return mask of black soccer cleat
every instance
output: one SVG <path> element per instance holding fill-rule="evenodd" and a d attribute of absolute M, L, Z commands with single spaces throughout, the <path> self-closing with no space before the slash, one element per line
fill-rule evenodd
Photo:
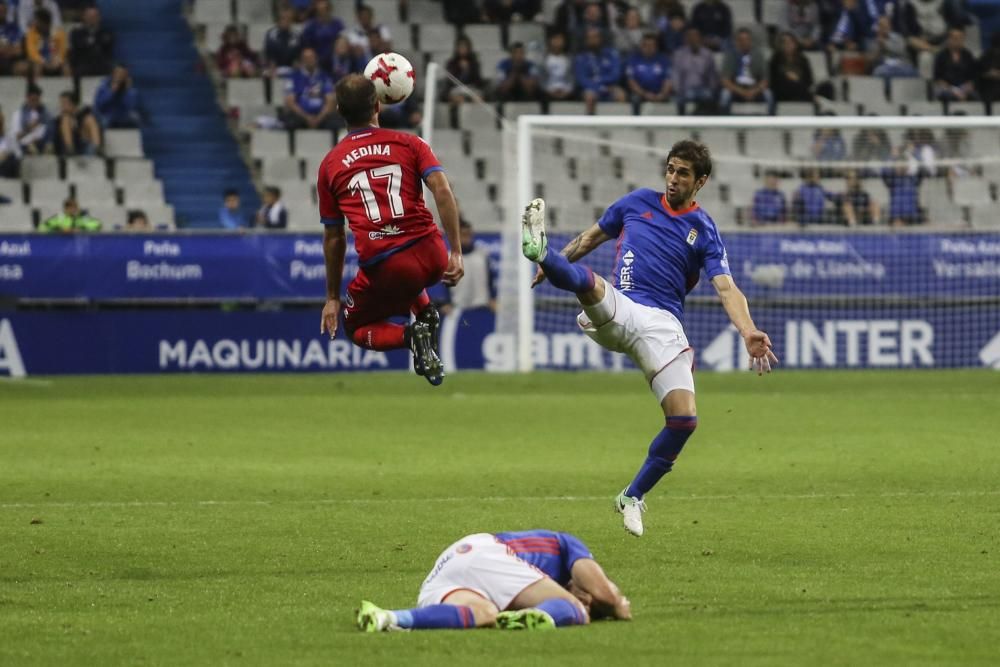
<path fill-rule="evenodd" d="M 414 369 L 417 374 L 423 376 L 434 386 L 441 385 L 444 375 L 443 366 L 437 354 L 432 347 L 430 330 L 427 324 L 418 321 L 410 324 L 407 331 L 409 346 L 414 358 Z"/>
<path fill-rule="evenodd" d="M 422 322 L 428 326 L 431 336 L 431 347 L 440 357 L 439 338 L 439 332 L 441 319 L 438 311 L 433 304 L 429 304 L 415 316 L 418 322 Z"/>

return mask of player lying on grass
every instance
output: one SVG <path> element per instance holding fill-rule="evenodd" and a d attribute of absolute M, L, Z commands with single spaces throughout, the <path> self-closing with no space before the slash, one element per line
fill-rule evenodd
<path fill-rule="evenodd" d="M 415 136 L 377 126 L 381 106 L 372 82 L 359 74 L 347 75 L 336 86 L 337 109 L 350 130 L 322 161 L 318 173 L 317 190 L 323 228 L 328 299 L 322 313 L 321 330 L 334 337 L 342 309 L 346 332 L 356 345 L 373 350 L 410 349 L 414 357 L 414 369 L 433 385 L 441 384 L 444 374 L 436 348 L 440 318 L 424 289 L 440 281 L 452 287 L 464 276 L 458 207 L 443 169 L 427 143 Z M 347 289 L 346 307 L 341 307 L 341 286 L 346 248 L 345 221 L 352 231 L 360 268 Z M 433 195 L 451 248 L 447 249 L 422 196 L 425 182 Z M 389 320 L 414 314 L 416 321 L 407 326 Z"/>
<path fill-rule="evenodd" d="M 448 547 L 440 556 L 420 588 L 417 608 L 393 611 L 382 609 L 364 600 L 357 616 L 358 628 L 366 632 L 412 629 L 463 629 L 481 627 L 537 630 L 589 623 L 591 618 L 631 619 L 630 602 L 607 577 L 586 546 L 572 534 L 543 530 L 482 534 L 466 536 Z"/>
<path fill-rule="evenodd" d="M 777 361 L 766 333 L 757 329 L 750 315 L 747 301 L 732 279 L 726 251 L 714 222 L 694 199 L 711 174 L 712 163 L 708 148 L 697 142 L 685 140 L 673 145 L 667 159 L 665 194 L 651 189 L 638 189 L 613 203 L 598 222 L 572 240 L 560 254 L 548 251 L 544 223 L 544 200 L 532 200 L 522 219 L 522 254 L 540 266 L 533 285 L 547 278 L 555 287 L 575 293 L 583 308 L 577 322 L 587 335 L 608 350 L 625 353 L 641 368 L 666 417 L 665 427 L 654 437 L 644 463 L 633 480 L 617 497 L 615 507 L 623 516 L 625 528 L 637 537 L 643 534 L 644 497 L 670 469 L 697 424 L 693 373 L 694 355 L 682 326 L 685 297 L 697 283 L 702 269 L 712 282 L 726 312 L 743 338 L 753 368 L 763 375 Z M 585 266 L 573 264 L 606 241 L 617 238 L 618 247 L 613 286 Z"/>

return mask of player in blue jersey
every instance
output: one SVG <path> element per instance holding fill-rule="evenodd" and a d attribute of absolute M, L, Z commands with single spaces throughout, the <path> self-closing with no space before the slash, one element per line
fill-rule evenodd
<path fill-rule="evenodd" d="M 577 323 L 590 338 L 609 350 L 625 353 L 642 369 L 665 415 L 666 423 L 650 444 L 647 458 L 630 484 L 618 495 L 614 506 L 623 516 L 625 528 L 637 537 L 643 534 L 642 513 L 647 510 L 643 498 L 669 470 L 697 425 L 693 372 L 694 355 L 681 324 L 686 294 L 697 284 L 702 269 L 714 285 L 727 314 L 743 338 L 753 368 L 761 375 L 777 362 L 768 335 L 753 324 L 746 299 L 732 279 L 725 248 L 713 221 L 694 199 L 713 171 L 709 149 L 697 142 L 686 140 L 675 143 L 667 157 L 666 193 L 640 188 L 613 203 L 598 222 L 575 238 L 559 254 L 548 251 L 544 225 L 544 201 L 536 198 L 527 208 L 522 219 L 523 255 L 540 266 L 533 285 L 547 278 L 555 287 L 575 293 L 583 308 Z M 610 239 L 617 239 L 618 247 L 613 286 L 587 268 L 573 263 Z"/>
<path fill-rule="evenodd" d="M 356 619 L 359 629 L 368 632 L 414 629 L 466 629 L 480 627 L 538 630 L 589 623 L 591 618 L 607 617 L 631 620 L 630 602 L 607 577 L 587 547 L 572 534 L 544 530 L 467 535 L 448 547 L 439 557 L 421 587 L 416 608 L 392 611 L 383 609 L 363 600 Z"/>

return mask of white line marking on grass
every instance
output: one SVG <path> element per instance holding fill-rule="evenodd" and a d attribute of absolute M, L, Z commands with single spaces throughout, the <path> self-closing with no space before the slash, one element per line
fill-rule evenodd
<path fill-rule="evenodd" d="M 45 508 L 113 508 L 118 507 L 235 506 L 322 505 L 385 503 L 403 502 L 408 503 L 501 502 L 585 502 L 606 501 L 613 496 L 489 496 L 485 497 L 372 498 L 333 499 L 253 500 L 148 501 L 39 502 L 24 502 L 0 503 L 0 509 Z M 962 497 L 989 496 L 1000 496 L 1000 490 L 978 491 L 907 491 L 875 493 L 755 494 L 738 494 L 667 496 L 665 500 L 676 501 L 761 500 L 800 500 L 807 499 L 828 500 L 846 498 Z"/>

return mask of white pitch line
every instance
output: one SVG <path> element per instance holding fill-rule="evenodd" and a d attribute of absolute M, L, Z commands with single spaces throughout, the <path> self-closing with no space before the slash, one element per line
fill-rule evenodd
<path fill-rule="evenodd" d="M 189 501 L 104 501 L 82 502 L 26 502 L 0 503 L 0 509 L 57 508 L 170 507 L 185 506 L 267 506 L 290 505 L 350 505 L 374 503 L 433 503 L 476 502 L 592 502 L 610 500 L 612 496 L 491 496 L 485 497 L 374 498 L 274 500 L 211 500 Z M 777 494 L 739 494 L 664 496 L 663 501 L 783 500 L 829 500 L 847 498 L 955 497 L 993 496 L 1000 495 L 1000 489 L 977 491 L 904 491 L 869 494 L 853 493 Z"/>

